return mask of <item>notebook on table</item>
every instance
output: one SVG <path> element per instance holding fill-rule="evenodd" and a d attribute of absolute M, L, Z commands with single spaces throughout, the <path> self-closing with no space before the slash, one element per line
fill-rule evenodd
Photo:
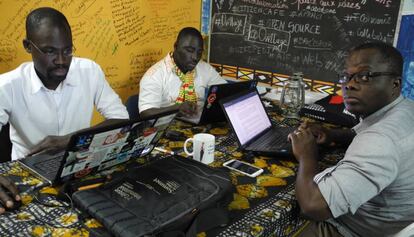
<path fill-rule="evenodd" d="M 219 84 L 210 86 L 206 94 L 206 99 L 202 105 L 198 108 L 198 112 L 195 116 L 188 117 L 181 115 L 177 115 L 177 119 L 197 125 L 218 122 L 227 121 L 218 101 L 228 96 L 233 95 L 242 91 L 251 89 L 256 88 L 258 81 L 256 80 L 246 80 L 248 81 L 236 82 L 232 82 L 224 84 Z"/>
<path fill-rule="evenodd" d="M 131 120 L 107 126 L 98 127 L 87 129 L 72 135 L 69 143 L 64 152 L 56 155 L 44 154 L 40 154 L 17 160 L 22 166 L 51 184 L 61 183 L 74 178 L 80 178 L 92 173 L 126 162 L 132 158 L 136 158 L 151 151 L 155 144 L 174 118 L 177 111 L 171 111 L 143 120 Z"/>
<path fill-rule="evenodd" d="M 257 90 L 248 90 L 224 99 L 220 101 L 220 105 L 221 105 L 229 123 L 231 126 L 237 139 L 239 145 L 242 150 L 249 151 L 271 156 L 288 156 L 292 155 L 292 150 L 290 142 L 287 139 L 287 135 L 295 130 L 296 128 L 276 126 L 272 124 L 258 93 Z"/>

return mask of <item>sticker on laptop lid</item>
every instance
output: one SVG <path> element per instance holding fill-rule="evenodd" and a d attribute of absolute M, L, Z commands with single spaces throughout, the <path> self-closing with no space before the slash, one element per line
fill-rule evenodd
<path fill-rule="evenodd" d="M 207 107 L 207 109 L 211 108 L 212 105 L 215 101 L 217 97 L 216 95 L 217 87 L 213 87 L 212 89 L 212 93 L 208 96 L 207 100 L 207 104 L 208 103 L 206 107 Z"/>

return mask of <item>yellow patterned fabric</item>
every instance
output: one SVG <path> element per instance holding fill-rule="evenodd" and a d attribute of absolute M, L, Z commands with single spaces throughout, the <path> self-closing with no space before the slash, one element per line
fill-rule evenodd
<path fill-rule="evenodd" d="M 176 104 L 180 104 L 186 101 L 192 102 L 195 103 L 197 102 L 197 96 L 195 92 L 194 81 L 195 73 L 195 69 L 189 72 L 185 73 L 183 73 L 175 63 L 171 53 L 170 55 L 173 63 L 173 69 L 176 74 L 182 82 L 182 84 L 180 88 L 179 94 L 176 100 Z"/>
<path fill-rule="evenodd" d="M 231 129 L 227 123 L 218 123 L 206 126 L 193 126 L 175 119 L 169 126 L 169 130 L 180 132 L 183 138 L 192 137 L 197 133 L 204 132 L 216 135 L 215 160 L 208 166 L 215 167 L 221 167 L 224 162 L 234 158 L 246 161 L 262 168 L 264 172 L 254 179 L 234 171 L 230 171 L 230 177 L 235 189 L 229 198 L 231 202 L 228 206 L 230 221 L 228 226 L 221 229 L 198 233 L 196 237 L 255 236 L 253 237 L 273 236 L 284 237 L 293 236 L 307 221 L 297 215 L 298 205 L 295 196 L 295 173 L 299 167 L 295 159 L 283 160 L 275 159 L 271 157 L 259 156 L 249 152 L 241 152 L 236 141 L 230 142 L 228 138 Z M 10 178 L 18 185 L 22 199 L 22 205 L 17 211 L 8 211 L 0 215 L 0 223 L 8 223 L 0 225 L 0 237 L 29 236 L 50 236 L 57 237 L 74 236 L 85 237 L 89 236 L 89 231 L 98 232 L 105 231 L 104 227 L 96 220 L 89 217 L 85 219 L 80 217 L 80 211 L 72 207 L 71 203 L 65 203 L 57 198 L 59 188 L 48 186 L 44 187 L 44 182 L 24 169 L 17 161 L 0 163 L 0 174 Z M 127 168 L 131 169 L 161 158 L 169 158 L 163 152 L 155 151 L 147 155 L 138 158 L 125 165 L 121 165 L 113 168 L 118 174 Z M 181 139 L 171 140 L 165 136 L 159 140 L 158 146 L 182 156 L 187 156 L 183 149 L 184 141 Z M 345 151 L 341 146 L 327 153 L 319 163 L 324 168 L 330 167 L 343 158 Z M 298 120 L 283 120 L 283 124 L 291 126 L 298 126 Z M 277 121 L 282 121 L 281 116 L 272 110 L 269 114 Z"/>

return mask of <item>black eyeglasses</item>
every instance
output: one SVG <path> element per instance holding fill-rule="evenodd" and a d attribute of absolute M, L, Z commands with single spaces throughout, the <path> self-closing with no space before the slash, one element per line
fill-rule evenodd
<path fill-rule="evenodd" d="M 374 72 L 366 71 L 363 71 L 352 74 L 344 73 L 338 75 L 338 82 L 341 84 L 346 84 L 350 81 L 353 80 L 357 83 L 369 83 L 371 80 L 371 78 L 381 76 L 400 76 L 399 74 L 392 72 Z"/>
<path fill-rule="evenodd" d="M 61 50 L 55 48 L 41 49 L 35 44 L 30 40 L 26 40 L 35 47 L 39 52 L 48 57 L 57 57 Z M 76 49 L 73 45 L 69 48 L 63 49 L 62 54 L 65 57 L 72 57 Z"/>

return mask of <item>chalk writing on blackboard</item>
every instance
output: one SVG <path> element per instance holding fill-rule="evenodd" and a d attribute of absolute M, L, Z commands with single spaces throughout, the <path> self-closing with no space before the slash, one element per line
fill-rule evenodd
<path fill-rule="evenodd" d="M 259 43 L 266 44 L 273 46 L 273 49 L 282 52 L 287 52 L 287 51 L 289 47 L 290 37 L 290 33 L 285 31 L 276 30 L 271 28 L 268 28 L 261 26 L 250 24 L 249 29 L 249 33 L 247 39 L 248 41 L 253 42 Z"/>
<path fill-rule="evenodd" d="M 260 0 L 236 0 L 230 1 L 214 0 L 213 5 L 212 27 L 210 49 L 210 61 L 213 63 L 252 69 L 267 72 L 289 75 L 297 71 L 302 71 L 306 78 L 332 82 L 336 81 L 336 74 L 342 70 L 342 63 L 348 48 L 367 41 L 382 41 L 392 44 L 394 36 L 400 1 L 375 0 L 371 1 L 359 0 L 352 1 L 344 0 L 335 1 L 327 0 L 276 0 L 272 1 Z"/>
<path fill-rule="evenodd" d="M 238 34 L 243 35 L 247 18 L 247 15 L 238 14 L 226 13 L 219 13 L 214 15 L 212 29 L 213 27 L 213 32 L 216 34 L 233 34 L 237 35 Z"/>

